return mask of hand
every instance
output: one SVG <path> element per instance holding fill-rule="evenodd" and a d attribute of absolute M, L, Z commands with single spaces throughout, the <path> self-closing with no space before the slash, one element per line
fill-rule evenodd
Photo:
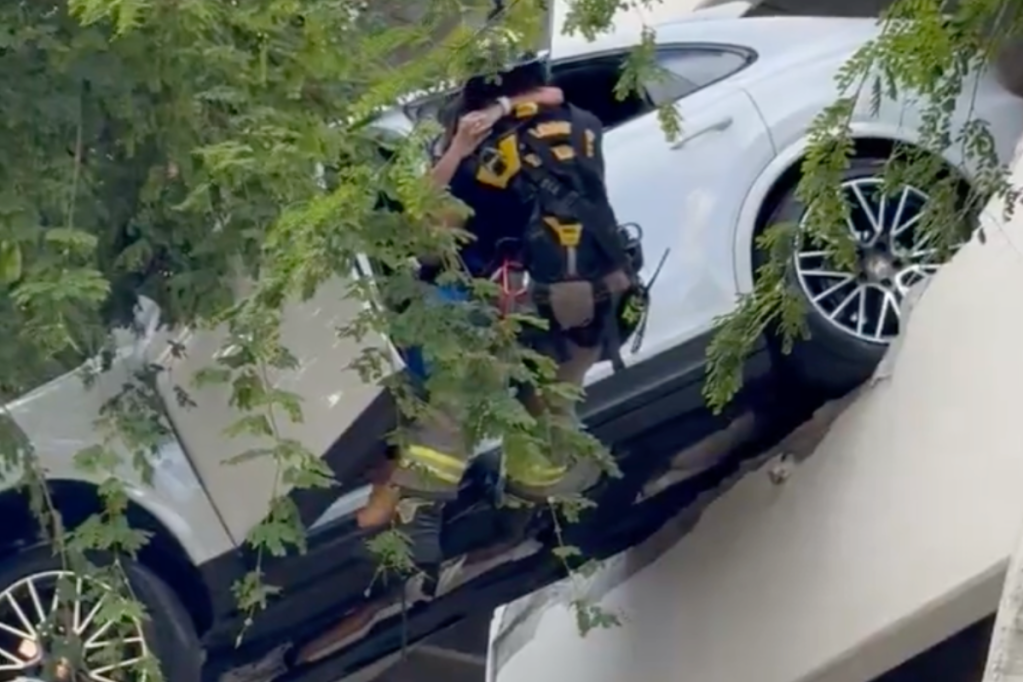
<path fill-rule="evenodd" d="M 480 143 L 486 138 L 496 121 L 492 116 L 485 111 L 477 111 L 464 115 L 459 121 L 451 145 L 452 150 L 463 156 L 467 156 L 476 150 Z"/>
<path fill-rule="evenodd" d="M 532 99 L 541 105 L 550 106 L 559 106 L 564 103 L 564 93 L 560 88 L 553 86 L 544 86 L 537 89 L 532 95 Z"/>
<path fill-rule="evenodd" d="M 532 102 L 542 106 L 559 106 L 564 103 L 564 94 L 561 89 L 553 86 L 545 86 L 535 90 L 530 93 L 511 98 L 512 106 L 525 103 Z M 500 104 L 495 103 L 480 112 L 488 126 L 492 128 L 505 114 Z"/>

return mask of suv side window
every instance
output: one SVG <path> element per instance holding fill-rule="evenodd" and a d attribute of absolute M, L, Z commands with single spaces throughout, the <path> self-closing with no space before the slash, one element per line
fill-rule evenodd
<path fill-rule="evenodd" d="M 656 59 L 663 72 L 645 84 L 641 92 L 629 92 L 624 99 L 618 99 L 615 91 L 628 53 L 599 56 L 552 64 L 552 83 L 562 88 L 568 101 L 598 116 L 607 130 L 649 112 L 659 105 L 671 103 L 742 69 L 752 61 L 753 54 L 738 49 L 702 45 L 689 47 L 677 46 L 662 47 L 658 50 Z"/>
<path fill-rule="evenodd" d="M 615 88 L 620 79 L 626 55 L 622 53 L 574 60 L 552 64 L 552 83 L 563 90 L 567 101 L 597 116 L 607 130 L 651 111 L 653 107 L 645 92 L 630 92 L 621 100 L 615 95 Z"/>
<path fill-rule="evenodd" d="M 657 62 L 664 72 L 657 78 L 646 84 L 648 94 L 653 102 L 657 105 L 673 102 L 715 82 L 729 76 L 745 67 L 751 60 L 750 55 L 732 49 L 709 47 L 694 47 L 692 48 L 668 48 L 660 50 L 657 56 Z"/>

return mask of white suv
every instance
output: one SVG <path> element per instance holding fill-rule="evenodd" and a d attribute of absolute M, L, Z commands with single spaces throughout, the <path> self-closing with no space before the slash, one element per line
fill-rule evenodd
<path fill-rule="evenodd" d="M 493 609 L 560 577 L 564 565 L 548 550 L 555 544 L 549 514 L 493 508 L 476 486 L 495 466 L 493 452 L 478 457 L 466 478 L 463 497 L 448 507 L 443 541 L 454 575 L 428 604 L 393 581 L 375 580 L 377 568 L 353 515 L 369 498 L 369 475 L 388 455 L 384 437 L 396 423 L 396 408 L 388 394 L 344 369 L 360 350 L 352 341 L 338 339 L 335 330 L 359 311 L 341 281 L 285 312 L 283 342 L 301 362 L 281 377 L 282 387 L 304 397 L 304 423 L 282 425 L 283 432 L 321 456 L 339 482 L 334 488 L 288 491 L 309 531 L 308 552 L 264 560 L 265 579 L 282 590 L 235 646 L 244 622 L 230 587 L 255 566 L 244 539 L 267 516 L 276 468 L 265 458 L 225 466 L 224 461 L 251 445 L 224 432 L 237 418 L 225 387 L 188 388 L 193 404 L 179 403 L 178 386 L 212 363 L 224 340 L 223 332 L 161 329 L 154 305 L 141 306 L 141 336 L 121 332 L 113 366 L 88 390 L 75 372 L 55 378 L 7 405 L 2 425 L 33 445 L 50 479 L 54 502 L 72 527 L 99 508 L 97 482 L 74 467 L 74 454 L 101 439 L 94 425 L 103 406 L 140 369 L 154 363 L 168 426 L 150 487 L 128 469 L 121 473 L 131 493 L 130 521 L 153 534 L 129 572 L 153 619 L 126 646 L 156 651 L 171 682 L 190 682 L 200 676 L 244 681 L 277 677 L 331 682 L 473 613 Z M 625 57 L 641 37 L 636 29 L 617 30 L 595 42 L 573 45 L 551 65 L 556 85 L 606 123 L 605 153 L 609 192 L 620 220 L 642 224 L 650 278 L 665 251 L 664 272 L 655 286 L 645 345 L 626 353 L 624 371 L 597 365 L 589 377 L 582 417 L 591 431 L 613 448 L 624 477 L 602 482 L 592 494 L 599 505 L 568 530 L 567 542 L 593 557 L 607 556 L 641 541 L 664 520 L 732 472 L 739 460 L 779 438 L 822 400 L 806 381 L 840 392 L 870 373 L 894 330 L 885 328 L 869 338 L 847 295 L 827 309 L 831 288 L 818 292 L 803 281 L 815 337 L 782 362 L 771 340 L 761 344 L 745 366 L 744 387 L 724 415 L 712 416 L 701 399 L 707 345 L 716 315 L 728 312 L 753 280 L 753 237 L 777 211 L 799 211 L 793 195 L 808 123 L 833 97 L 832 74 L 874 30 L 871 22 L 777 18 L 679 22 L 659 27 L 657 57 L 672 75 L 621 101 L 613 92 Z M 38 538 L 25 497 L 8 483 L 0 498 L 0 681 L 33 673 L 50 655 L 40 629 L 62 567 Z M 861 188 L 875 185 L 893 141 L 915 134 L 903 122 L 919 120 L 913 103 L 887 103 L 879 116 L 855 123 L 861 140 L 848 182 L 851 195 L 886 204 Z M 972 109 L 991 123 L 997 150 L 1007 159 L 1020 132 L 1019 101 L 985 78 L 973 92 Z M 323 658 L 303 664 L 288 654 L 347 618 L 349 628 Z M 660 131 L 654 105 L 675 102 L 688 126 L 682 139 L 669 145 Z M 104 641 L 89 605 L 75 610 L 75 629 L 92 650 Z M 928 197 L 906 187 L 898 218 L 910 224 Z M 410 106 L 384 117 L 380 123 L 402 131 L 415 115 Z M 900 301 L 880 282 L 856 287 L 887 292 L 879 300 L 881 319 Z M 706 441 L 743 414 L 746 427 L 708 448 Z M 99 682 L 110 679 L 117 667 L 93 663 L 89 675 Z M 829 273 L 840 282 L 862 281 L 847 273 Z"/>

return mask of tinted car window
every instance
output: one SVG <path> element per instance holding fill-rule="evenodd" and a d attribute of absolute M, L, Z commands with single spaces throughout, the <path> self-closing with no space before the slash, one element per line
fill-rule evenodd
<path fill-rule="evenodd" d="M 659 53 L 657 60 L 664 72 L 662 77 L 651 80 L 646 87 L 651 98 L 657 105 L 679 99 L 699 89 L 728 76 L 744 67 L 750 60 L 746 54 L 730 50 L 707 48 L 665 50 Z"/>

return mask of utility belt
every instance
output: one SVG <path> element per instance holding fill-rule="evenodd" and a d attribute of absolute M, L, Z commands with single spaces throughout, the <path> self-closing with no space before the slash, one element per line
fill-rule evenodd
<path fill-rule="evenodd" d="M 562 342 L 567 341 L 586 349 L 604 345 L 603 358 L 620 366 L 620 349 L 634 334 L 633 351 L 639 350 L 649 302 L 649 292 L 639 275 L 644 263 L 641 229 L 635 223 L 618 226 L 617 231 L 627 257 L 627 263 L 599 277 L 541 281 L 532 276 L 527 265 L 528 256 L 520 239 L 505 239 L 497 245 L 498 256 L 490 270 L 490 279 L 498 285 L 499 292 L 497 304 L 502 316 L 522 311 L 535 314 L 546 320 L 551 327 L 542 335 L 555 343 L 558 356 L 568 354 Z"/>

